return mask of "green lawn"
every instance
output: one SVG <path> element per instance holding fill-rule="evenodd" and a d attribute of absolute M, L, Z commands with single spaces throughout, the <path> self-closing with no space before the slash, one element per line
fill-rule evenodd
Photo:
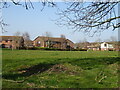
<path fill-rule="evenodd" d="M 90 52 L 84 51 L 50 51 L 30 50 L 3 50 L 2 53 L 2 75 L 3 79 L 2 84 L 3 88 L 114 88 L 118 87 L 118 63 L 119 59 L 118 56 L 118 52 L 112 51 L 88 51 Z"/>

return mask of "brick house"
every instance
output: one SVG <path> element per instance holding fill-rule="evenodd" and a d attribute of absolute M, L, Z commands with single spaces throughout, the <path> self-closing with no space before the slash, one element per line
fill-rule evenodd
<path fill-rule="evenodd" d="M 39 36 L 33 41 L 33 45 L 36 47 L 45 47 L 52 48 L 65 49 L 73 49 L 74 47 L 74 43 L 68 39 L 64 38 L 59 38 L 49 37 Z"/>
<path fill-rule="evenodd" d="M 22 36 L 0 36 L 0 47 L 5 48 L 9 48 L 16 49 L 24 46 L 24 40 Z"/>

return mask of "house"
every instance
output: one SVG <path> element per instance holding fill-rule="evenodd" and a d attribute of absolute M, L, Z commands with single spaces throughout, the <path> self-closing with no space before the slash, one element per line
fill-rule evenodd
<path fill-rule="evenodd" d="M 24 38 L 24 47 L 28 48 L 35 47 L 33 45 L 33 41 L 31 40 L 25 40 Z"/>
<path fill-rule="evenodd" d="M 89 50 L 98 51 L 100 50 L 100 47 L 98 46 L 87 46 L 88 51 Z"/>
<path fill-rule="evenodd" d="M 75 45 L 75 49 L 87 49 L 87 45 L 88 46 L 91 44 L 88 42 L 82 42 L 80 43 L 76 43 Z"/>
<path fill-rule="evenodd" d="M 101 43 L 101 44 L 100 48 L 101 46 L 101 51 L 103 51 L 108 50 L 106 51 L 110 50 L 114 50 L 113 44 L 112 44 L 108 42 L 105 42 Z"/>
<path fill-rule="evenodd" d="M 22 36 L 0 36 L 0 47 L 5 48 L 9 48 L 16 49 L 24 46 L 24 40 Z"/>
<path fill-rule="evenodd" d="M 98 51 L 100 50 L 100 44 L 96 42 L 92 42 L 94 43 L 89 43 L 91 44 L 87 46 L 88 51 L 89 50 Z"/>
<path fill-rule="evenodd" d="M 52 48 L 65 49 L 73 49 L 74 47 L 74 43 L 68 39 L 64 38 L 60 38 L 48 37 L 43 36 L 39 36 L 33 41 L 33 45 L 36 47 L 45 47 Z"/>

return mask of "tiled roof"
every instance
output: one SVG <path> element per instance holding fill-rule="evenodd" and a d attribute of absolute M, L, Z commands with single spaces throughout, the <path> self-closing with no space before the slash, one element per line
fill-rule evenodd
<path fill-rule="evenodd" d="M 24 38 L 21 36 L 0 36 L 0 41 L 5 40 L 14 40 L 19 38 L 20 39 Z"/>
<path fill-rule="evenodd" d="M 66 41 L 70 41 L 70 40 L 65 38 L 61 38 L 49 37 L 42 36 L 38 36 L 34 41 L 38 38 L 40 38 L 45 41 L 48 40 L 56 41 L 61 42 Z M 71 42 L 72 42 L 72 41 L 71 40 Z"/>

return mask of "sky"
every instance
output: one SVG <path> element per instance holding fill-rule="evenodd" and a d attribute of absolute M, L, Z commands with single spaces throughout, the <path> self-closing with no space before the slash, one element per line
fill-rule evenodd
<path fill-rule="evenodd" d="M 81 41 L 85 39 L 90 42 L 94 42 L 95 41 L 99 38 L 103 41 L 107 40 L 108 39 L 112 36 L 116 37 L 117 39 L 118 35 L 118 30 L 114 31 L 110 30 L 105 30 L 100 36 L 96 35 L 94 37 L 90 37 L 81 32 L 74 32 L 74 30 L 70 29 L 69 29 L 65 26 L 61 27 L 55 24 L 56 22 L 55 20 L 59 17 L 55 14 L 57 10 L 56 9 L 56 8 L 49 7 L 45 7 L 42 12 L 41 10 L 42 8 L 41 4 L 36 2 L 37 3 L 33 3 L 34 7 L 34 9 L 32 9 L 26 10 L 24 7 L 20 6 L 16 6 L 9 2 L 10 6 L 11 7 L 5 8 L 2 11 L 2 15 L 5 23 L 6 23 L 9 25 L 4 29 L 8 32 L 6 32 L 1 35 L 6 35 L 4 36 L 10 35 L 10 36 L 17 32 L 18 31 L 22 33 L 27 32 L 31 35 L 30 36 L 31 40 L 34 40 L 36 37 L 41 36 L 45 34 L 45 32 L 49 32 L 51 33 L 53 37 L 60 37 L 61 34 L 64 34 L 66 37 L 67 38 L 71 40 L 75 43 Z M 60 7 L 64 8 L 64 4 L 63 6 L 62 2 L 57 2 L 59 7 Z"/>

